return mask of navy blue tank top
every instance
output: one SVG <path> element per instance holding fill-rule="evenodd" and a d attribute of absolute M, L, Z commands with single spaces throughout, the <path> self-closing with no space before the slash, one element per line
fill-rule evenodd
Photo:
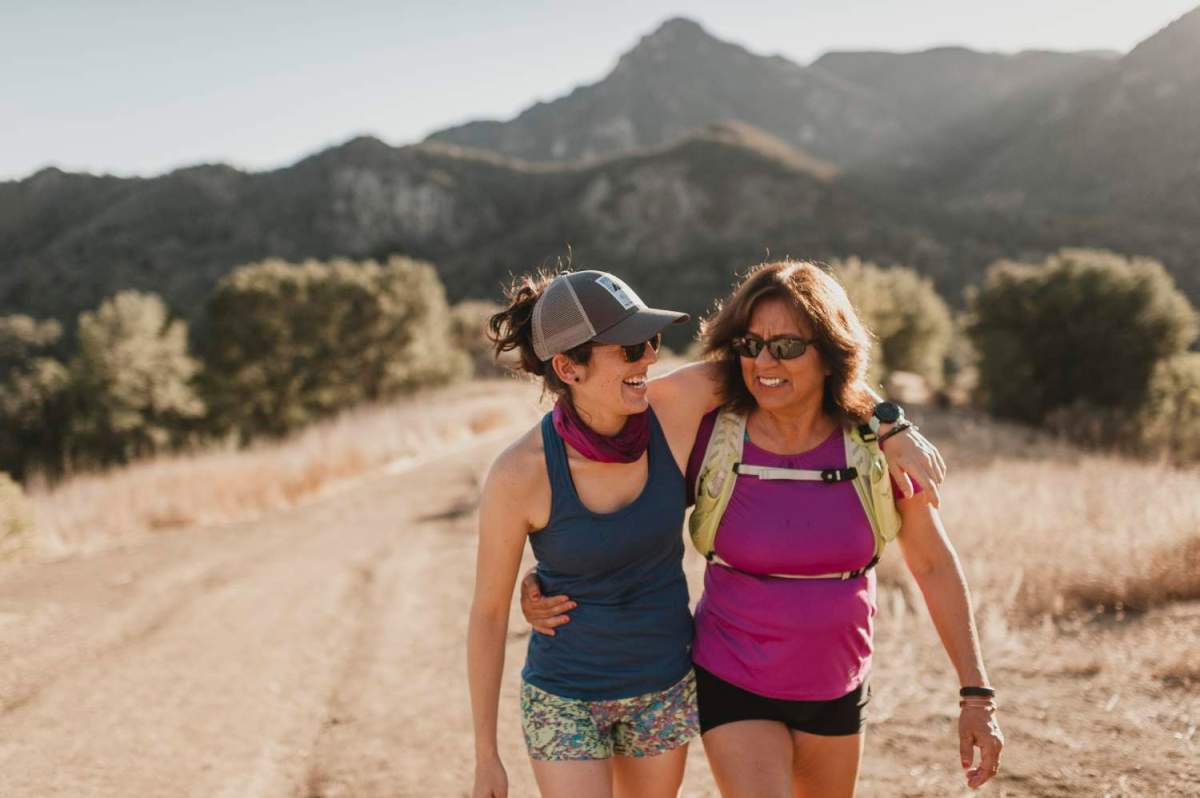
<path fill-rule="evenodd" d="M 648 453 L 648 477 L 642 493 L 628 505 L 612 513 L 592 513 L 579 500 L 568 466 L 566 448 L 547 413 L 541 426 L 547 468 L 552 491 L 551 515 L 546 528 L 530 535 L 531 547 L 538 561 L 537 572 L 545 595 L 567 594 L 578 606 L 570 612 L 570 622 L 556 628 L 556 637 L 531 633 L 523 679 L 553 695 L 586 700 L 618 699 L 666 689 L 685 676 L 691 666 L 690 649 L 693 631 L 686 580 L 682 571 L 685 483 L 652 410 Z"/>

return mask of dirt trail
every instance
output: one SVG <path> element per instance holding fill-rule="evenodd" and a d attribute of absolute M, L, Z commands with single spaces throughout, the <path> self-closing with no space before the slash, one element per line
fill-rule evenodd
<path fill-rule="evenodd" d="M 55 563 L 0 566 L 0 795 L 5 798 L 218 796 L 304 798 L 467 795 L 472 767 L 471 727 L 464 668 L 465 627 L 473 579 L 475 500 L 480 475 L 501 444 L 491 441 L 407 472 L 376 476 L 318 502 L 248 524 L 176 532 L 121 551 Z M 946 679 L 933 648 L 928 671 L 882 673 L 876 683 L 883 722 L 870 737 L 861 795 L 963 795 L 946 702 L 929 701 Z M 1156 774 L 1127 771 L 1126 791 L 1102 769 L 1122 759 L 1140 762 L 1136 733 L 1151 743 L 1176 731 L 1147 724 L 1122 744 L 1111 735 L 1065 761 L 1055 730 L 1066 724 L 1050 700 L 1015 710 L 1009 729 L 1043 735 L 990 791 L 997 795 L 1187 794 L 1200 783 L 1183 743 L 1166 745 Z M 536 795 L 517 720 L 517 684 L 528 631 L 514 611 L 502 703 L 500 736 L 514 796 Z M 1024 678 L 1075 701 L 1086 694 L 1085 675 L 1034 670 Z M 684 795 L 716 795 L 699 744 L 693 746 Z M 1079 710 L 1101 723 L 1107 710 L 1084 700 Z M 1182 785 L 1142 794 L 1136 786 L 1168 783 Z M 689 557 L 689 577 L 697 596 L 698 563 Z"/>

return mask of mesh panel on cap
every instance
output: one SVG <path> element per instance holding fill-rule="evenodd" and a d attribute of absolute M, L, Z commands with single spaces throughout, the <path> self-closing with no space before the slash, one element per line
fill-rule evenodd
<path fill-rule="evenodd" d="M 553 280 L 535 305 L 532 319 L 533 327 L 533 342 L 535 353 L 543 361 L 548 360 L 555 354 L 568 350 L 591 339 L 595 334 L 594 328 L 589 321 L 569 281 L 564 276 Z"/>

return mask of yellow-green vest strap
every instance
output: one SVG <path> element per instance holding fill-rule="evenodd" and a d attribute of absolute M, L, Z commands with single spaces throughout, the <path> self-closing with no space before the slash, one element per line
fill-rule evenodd
<path fill-rule="evenodd" d="M 787 478 L 810 479 L 806 471 L 739 465 L 742 457 L 747 416 L 728 409 L 722 409 L 717 416 L 696 482 L 695 506 L 689 520 L 689 531 L 694 546 L 707 560 L 714 561 L 716 535 L 734 489 L 739 469 L 744 475 L 762 478 Z M 846 428 L 843 433 L 847 467 L 856 473 L 851 480 L 870 523 L 875 540 L 875 550 L 871 563 L 857 571 L 802 577 L 791 575 L 771 575 L 786 578 L 846 578 L 874 566 L 886 545 L 898 535 L 901 519 L 895 505 L 887 463 L 874 435 L 865 438 L 858 428 Z M 819 479 L 832 470 L 812 471 Z"/>

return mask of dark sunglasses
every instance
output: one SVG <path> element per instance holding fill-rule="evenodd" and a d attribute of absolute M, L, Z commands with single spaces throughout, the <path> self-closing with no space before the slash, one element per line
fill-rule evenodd
<path fill-rule="evenodd" d="M 630 363 L 637 363 L 644 355 L 645 349 L 648 345 L 656 354 L 659 350 L 661 345 L 662 337 L 660 332 L 648 340 L 636 344 L 628 345 L 621 345 L 626 361 Z"/>
<path fill-rule="evenodd" d="M 757 336 L 751 335 L 735 337 L 731 342 L 731 347 L 734 352 L 743 357 L 754 358 L 765 348 L 775 360 L 787 360 L 801 357 L 806 351 L 808 346 L 816 343 L 816 340 L 809 340 L 796 336 L 777 336 L 765 341 Z"/>

